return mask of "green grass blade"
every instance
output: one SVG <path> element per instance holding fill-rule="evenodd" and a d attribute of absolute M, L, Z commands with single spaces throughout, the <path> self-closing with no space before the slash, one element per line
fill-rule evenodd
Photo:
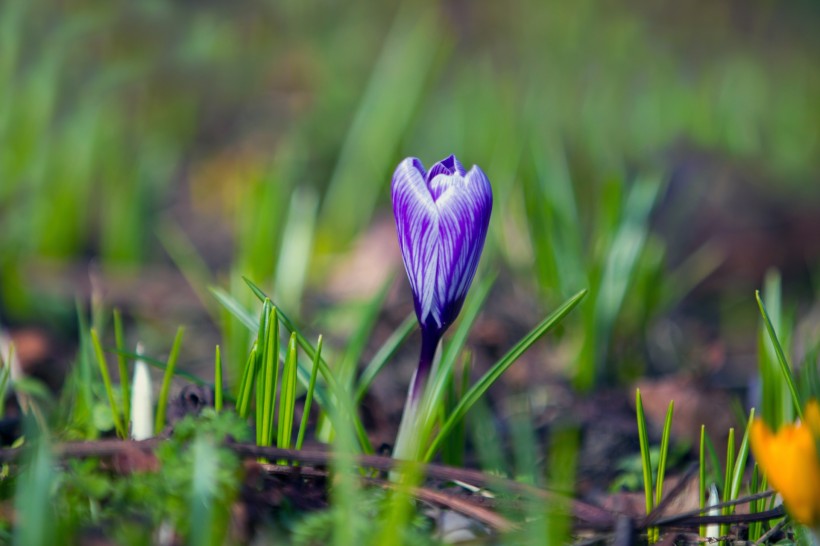
<path fill-rule="evenodd" d="M 291 335 L 288 345 L 287 356 L 284 364 L 282 381 L 281 385 L 279 407 L 279 418 L 277 430 L 277 447 L 284 448 L 290 448 L 292 436 L 294 415 L 295 411 L 297 376 L 296 372 L 297 368 L 297 345 L 295 333 Z"/>
<path fill-rule="evenodd" d="M 261 301 L 263 301 L 269 297 L 254 283 L 247 277 L 243 276 L 242 278 L 249 287 L 256 297 Z"/>
<path fill-rule="evenodd" d="M 256 354 L 256 361 L 254 365 L 254 372 L 248 388 L 251 393 L 255 390 L 256 412 L 255 418 L 256 430 L 256 440 L 259 445 L 264 441 L 266 426 L 266 421 L 264 413 L 265 408 L 264 404 L 265 392 L 264 385 L 266 374 L 266 361 L 269 355 L 268 348 L 268 336 L 270 332 L 271 321 L 274 316 L 270 300 L 266 299 L 263 303 L 256 340 L 257 349 Z"/>
<path fill-rule="evenodd" d="M 776 353 L 774 345 L 770 340 L 764 321 L 760 320 L 758 338 L 758 361 L 761 386 L 761 416 L 764 420 L 773 430 L 778 430 L 784 423 L 792 423 L 795 419 L 795 413 L 787 382 L 783 380 L 783 372 Z M 788 339 L 788 332 L 785 327 L 784 320 L 781 276 L 777 270 L 768 270 L 764 278 L 764 285 L 761 296 L 773 328 L 784 342 Z"/>
<path fill-rule="evenodd" d="M 214 543 L 213 538 L 213 516 L 216 500 L 216 495 L 219 490 L 217 480 L 220 464 L 216 447 L 210 440 L 202 436 L 198 436 L 191 447 L 193 459 L 193 466 L 189 510 L 189 515 L 191 524 L 189 544 L 193 546 L 209 546 Z"/>
<path fill-rule="evenodd" d="M 731 500 L 732 478 L 734 474 L 735 450 L 735 433 L 734 428 L 730 428 L 727 441 L 726 460 L 723 495 L 721 500 L 724 502 Z M 729 530 L 729 525 L 725 523 L 721 523 L 719 532 L 720 536 L 725 536 Z M 721 509 L 721 515 L 729 515 L 733 510 L 733 506 L 726 506 Z"/>
<path fill-rule="evenodd" d="M 662 435 L 657 474 L 656 486 L 655 505 L 660 505 L 662 498 L 663 487 L 671 433 L 671 428 L 674 409 L 674 401 L 670 401 L 666 416 Z"/>
<path fill-rule="evenodd" d="M 327 188 L 320 216 L 322 230 L 339 242 L 345 243 L 369 221 L 385 180 L 389 179 L 395 151 L 399 149 L 402 138 L 411 122 L 417 103 L 421 102 L 427 89 L 425 84 L 444 46 L 450 39 L 434 9 L 426 3 L 402 3 L 382 45 L 360 102 L 354 112 L 348 132 L 342 142 L 337 162 Z M 438 37 L 434 40 L 430 39 L 431 34 Z"/>
<path fill-rule="evenodd" d="M 57 472 L 58 467 L 53 459 L 50 447 L 43 434 L 37 443 L 31 461 L 17 480 L 14 502 L 14 512 L 21 516 L 14 526 L 12 545 L 17 546 L 44 546 L 55 544 L 55 514 L 53 510 L 52 497 L 55 481 L 59 479 Z"/>
<path fill-rule="evenodd" d="M 165 420 L 171 383 L 178 358 L 183 336 L 185 331 L 184 327 L 180 326 L 177 331 L 168 359 L 161 389 L 159 394 L 157 410 L 154 430 L 156 434 L 160 434 L 165 425 Z"/>
<path fill-rule="evenodd" d="M 730 428 L 727 441 L 726 456 L 726 462 L 723 494 L 722 501 L 725 502 L 731 500 L 732 478 L 734 473 L 735 451 L 735 441 L 734 443 L 735 432 L 734 428 Z M 731 507 L 724 507 L 723 512 L 725 515 Z"/>
<path fill-rule="evenodd" d="M 117 358 L 120 386 L 121 384 L 124 423 L 130 423 L 130 407 L 131 403 L 130 396 L 130 379 L 125 357 L 123 353 L 124 349 L 124 339 L 121 315 L 120 310 L 114 309 L 113 313 L 115 340 L 117 350 L 116 354 Z"/>
<path fill-rule="evenodd" d="M 751 426 L 754 420 L 755 414 L 755 410 L 753 407 L 750 412 L 749 419 L 743 435 L 734 466 L 730 488 L 730 500 L 734 500 L 738 498 L 745 472 L 749 449 L 749 442 Z"/>
<path fill-rule="evenodd" d="M 93 401 L 92 385 L 94 381 L 92 377 L 94 351 L 90 343 L 90 329 L 81 303 L 78 298 L 75 303 L 78 326 L 79 347 L 78 352 L 78 359 L 74 384 L 77 392 L 77 397 L 72 406 L 71 419 L 86 423 L 85 432 L 87 438 L 96 438 L 98 433 L 90 416 L 92 411 Z"/>
<path fill-rule="evenodd" d="M 580 431 L 576 428 L 569 427 L 551 430 L 547 470 L 547 489 L 564 493 L 556 496 L 555 502 L 542 503 L 546 513 L 546 522 L 547 528 L 544 534 L 545 540 L 539 540 L 534 544 L 572 544 L 571 536 L 574 521 L 572 504 L 577 481 L 577 469 L 579 457 Z"/>
<path fill-rule="evenodd" d="M 281 245 L 275 273 L 273 293 L 276 294 L 281 303 L 298 316 L 309 266 L 314 247 L 313 243 L 317 214 L 318 197 L 314 188 L 303 185 L 294 187 L 287 209 L 287 217 L 282 228 Z"/>
<path fill-rule="evenodd" d="M 258 345 L 254 342 L 244 368 L 237 397 L 236 408 L 237 414 L 244 419 L 248 417 L 252 393 L 253 385 L 255 380 L 258 358 L 257 359 Z"/>
<path fill-rule="evenodd" d="M 211 290 L 214 295 L 226 309 L 232 315 L 242 322 L 246 327 L 253 331 L 257 331 L 259 327 L 259 321 L 254 317 L 234 298 L 224 291 L 218 288 L 212 287 Z M 327 407 L 328 399 L 321 385 L 316 384 L 314 397 L 321 407 Z M 298 371 L 298 378 L 303 385 L 307 386 L 309 381 L 311 371 L 300 365 Z M 246 278 L 242 277 L 261 302 L 264 302 L 267 297 L 258 287 Z M 301 346 L 312 359 L 312 352 L 308 351 L 303 343 L 297 338 Z M 284 315 L 277 309 L 277 315 L 280 319 Z M 243 370 L 243 377 L 246 375 Z M 297 332 L 297 336 L 302 335 Z"/>
<path fill-rule="evenodd" d="M 568 300 L 560 307 L 545 319 L 520 341 L 479 380 L 463 397 L 444 423 L 427 451 L 424 460 L 429 461 L 434 456 L 442 442 L 469 410 L 486 392 L 505 371 L 534 343 L 555 326 L 585 297 L 588 291 L 582 290 Z"/>
<path fill-rule="evenodd" d="M 227 311 L 241 322 L 252 331 L 257 331 L 259 324 L 257 319 L 250 314 L 237 300 L 221 288 L 212 286 L 208 289 L 217 300 Z M 264 296 L 261 301 L 264 301 Z"/>
<path fill-rule="evenodd" d="M 430 379 L 424 395 L 423 405 L 424 403 L 423 415 L 431 416 L 439 411 L 446 394 L 447 386 L 452 375 L 453 368 L 466 343 L 470 331 L 495 281 L 495 275 L 489 275 L 481 280 L 469 296 L 461 313 L 461 317 L 454 333 L 450 341 L 442 352 L 442 356 L 438 366 L 434 368 L 433 375 Z M 426 426 L 432 427 L 432 423 L 427 422 Z"/>
<path fill-rule="evenodd" d="M 447 416 L 454 410 L 462 396 L 468 391 L 469 387 L 472 364 L 472 354 L 468 351 L 464 351 L 461 361 L 461 373 L 459 378 L 454 374 L 450 379 L 445 403 L 440 405 L 442 412 L 440 418 L 441 422 L 445 421 Z M 466 433 L 466 425 L 465 420 L 461 420 L 453 429 L 448 438 L 444 441 L 442 449 L 442 459 L 444 464 L 461 468 L 464 464 L 464 457 Z"/>
<path fill-rule="evenodd" d="M 589 324 L 584 346 L 579 359 L 574 385 L 581 391 L 590 390 L 601 377 L 607 348 L 610 342 L 610 337 L 626 297 L 629 288 L 634 279 L 639 257 L 649 234 L 649 218 L 661 186 L 661 178 L 650 175 L 638 180 L 628 193 L 620 221 L 607 250 L 600 281 L 593 293 L 593 305 L 585 311 L 592 314 L 586 318 Z"/>
<path fill-rule="evenodd" d="M 715 446 L 708 435 L 705 437 L 706 449 L 709 459 L 709 466 L 713 471 L 712 473 L 711 480 L 721 491 L 725 486 L 724 481 L 724 475 L 720 472 L 721 466 L 720 459 Z"/>
<path fill-rule="evenodd" d="M 318 375 L 319 366 L 318 362 L 321 357 L 321 353 L 323 340 L 322 336 L 319 336 L 316 348 L 316 352 L 314 356 L 305 400 L 302 417 L 297 437 L 295 448 L 301 451 L 305 435 L 314 393 L 316 382 Z"/>
<path fill-rule="evenodd" d="M 652 493 L 653 489 L 651 461 L 649 452 L 648 437 L 644 412 L 640 390 L 636 388 L 636 414 L 641 458 L 645 497 L 645 505 L 647 515 L 651 513 L 654 507 L 653 497 Z M 653 542 L 654 529 L 649 529 L 649 534 L 650 542 Z"/>
<path fill-rule="evenodd" d="M 762 317 L 771 342 L 774 347 L 783 375 L 789 389 L 796 414 L 802 419 L 802 406 L 794 381 L 789 363 L 786 357 L 760 295 L 759 291 L 755 291 L 755 296 Z"/>
<path fill-rule="evenodd" d="M 397 351 L 404 343 L 413 331 L 417 323 L 416 314 L 411 314 L 401 323 L 378 350 L 362 372 L 359 378 L 354 398 L 354 402 L 358 405 L 361 401 L 372 383 L 387 363 L 391 361 Z"/>
<path fill-rule="evenodd" d="M 352 389 L 361 356 L 365 349 L 368 341 L 372 336 L 372 332 L 384 303 L 389 288 L 392 283 L 392 275 L 375 296 L 366 304 L 358 321 L 357 326 L 347 341 L 346 349 L 336 373 L 338 379 L 347 389 Z"/>
<path fill-rule="evenodd" d="M 341 408 L 353 422 L 353 426 L 361 448 L 365 453 L 372 454 L 373 449 L 364 427 L 355 409 L 353 402 L 343 389 L 325 361 L 320 356 L 318 360 L 319 366 L 319 371 L 333 396 L 345 407 Z M 299 345 L 309 358 L 314 358 L 316 350 L 307 339 L 299 331 L 288 317 L 277 307 L 277 316 L 290 334 L 295 333 Z M 242 277 L 257 297 L 266 298 L 265 294 L 251 280 Z M 329 415 L 333 413 L 328 411 Z"/>
<path fill-rule="evenodd" d="M 107 365 L 101 344 L 100 343 L 96 329 L 92 328 L 90 332 L 93 349 L 97 360 L 112 414 L 112 418 L 114 423 L 117 434 L 121 439 L 127 437 L 120 413 L 120 409 L 116 403 L 112 385 L 108 371 Z"/>
<path fill-rule="evenodd" d="M 268 316 L 265 325 L 264 337 L 259 341 L 263 343 L 261 351 L 262 356 L 257 385 L 257 418 L 256 422 L 257 434 L 257 445 L 272 446 L 273 437 L 275 406 L 279 380 L 279 323 L 275 317 L 276 310 L 267 300 L 264 307 L 268 310 Z"/>
<path fill-rule="evenodd" d="M 756 462 L 752 471 L 752 477 L 750 483 L 750 494 L 754 495 L 765 490 L 765 484 L 761 482 L 761 472 Z M 749 523 L 748 535 L 749 541 L 758 541 L 762 534 L 763 524 L 762 520 Z M 758 499 L 750 503 L 749 510 L 750 514 L 755 514 L 761 511 L 765 505 L 765 499 Z"/>
<path fill-rule="evenodd" d="M 219 317 L 212 300 L 208 297 L 208 292 L 204 288 L 209 286 L 213 281 L 213 277 L 207 264 L 191 240 L 179 225 L 171 217 L 166 217 L 159 224 L 155 231 L 159 242 L 178 269 L 213 320 L 218 321 Z"/>
<path fill-rule="evenodd" d="M 457 360 L 466 342 L 473 325 L 484 304 L 488 295 L 496 280 L 496 275 L 492 274 L 484 277 L 474 288 L 461 313 L 458 325 L 452 336 L 450 341 L 443 350 L 439 374 L 442 378 L 446 378 Z"/>
<path fill-rule="evenodd" d="M 223 406 L 223 369 L 220 349 L 220 345 L 216 345 L 215 352 L 215 372 L 214 395 L 215 412 L 220 413 Z"/>

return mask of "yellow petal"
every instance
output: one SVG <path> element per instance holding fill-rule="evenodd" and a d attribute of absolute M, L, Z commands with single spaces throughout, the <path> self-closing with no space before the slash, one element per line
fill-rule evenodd
<path fill-rule="evenodd" d="M 820 465 L 815 444 L 815 439 L 809 427 L 800 425 L 786 425 L 774 435 L 761 420 L 754 420 L 751 431 L 751 446 L 759 465 L 768 478 L 770 485 L 781 494 L 787 508 L 794 517 L 803 524 L 814 526 L 820 522 Z"/>
<path fill-rule="evenodd" d="M 814 436 L 820 438 L 820 404 L 818 404 L 817 400 L 811 400 L 806 404 L 803 416 L 803 420 L 810 429 Z"/>

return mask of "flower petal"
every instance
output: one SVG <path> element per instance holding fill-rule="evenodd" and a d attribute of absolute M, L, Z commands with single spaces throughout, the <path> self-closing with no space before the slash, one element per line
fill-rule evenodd
<path fill-rule="evenodd" d="M 492 190 L 484 173 L 475 165 L 468 173 L 453 155 L 435 164 L 427 173 L 417 158 L 407 158 L 395 170 L 392 187 L 393 205 L 404 263 L 414 295 L 416 313 L 423 330 L 437 339 L 457 317 L 472 281 L 485 241 L 492 205 Z"/>
<path fill-rule="evenodd" d="M 438 235 L 439 215 L 435 204 L 425 181 L 425 169 L 417 158 L 408 158 L 401 162 L 392 176 L 392 198 L 399 242 L 407 275 L 414 295 L 415 311 L 422 325 L 432 310 L 435 294 L 435 277 L 438 260 Z"/>
<path fill-rule="evenodd" d="M 752 449 L 760 467 L 768 477 L 770 483 L 782 496 L 784 503 L 795 519 L 806 525 L 814 526 L 820 523 L 820 466 L 815 439 L 809 427 L 802 425 L 786 425 L 774 434 L 761 420 L 756 419 L 752 426 L 750 438 Z"/>
<path fill-rule="evenodd" d="M 487 177 L 476 165 L 468 172 L 464 178 L 458 175 L 448 176 L 439 176 L 431 182 L 431 193 L 439 195 L 435 203 L 439 213 L 439 250 L 436 289 L 436 306 L 441 309 L 441 322 L 447 326 L 454 321 L 460 310 L 475 273 L 485 242 L 492 206 L 492 191 Z"/>
<path fill-rule="evenodd" d="M 433 165 L 425 178 L 429 187 L 435 177 L 442 174 L 447 175 L 453 175 L 457 174 L 461 177 L 465 176 L 466 172 L 464 168 L 454 155 L 451 155 Z"/>

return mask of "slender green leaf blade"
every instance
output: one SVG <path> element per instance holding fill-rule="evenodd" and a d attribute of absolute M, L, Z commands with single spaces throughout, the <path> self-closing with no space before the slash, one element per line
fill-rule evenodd
<path fill-rule="evenodd" d="M 653 484 L 651 468 L 651 462 L 649 450 L 647 429 L 640 390 L 636 388 L 636 414 L 639 437 L 639 441 L 641 457 L 644 486 L 646 512 L 648 516 L 654 508 L 653 496 L 652 493 L 653 488 Z"/>
<path fill-rule="evenodd" d="M 209 289 L 218 302 L 230 313 L 252 331 L 256 331 L 259 326 L 258 320 L 247 311 L 241 303 L 221 288 L 212 286 Z"/>
<path fill-rule="evenodd" d="M 670 401 L 665 419 L 661 442 L 658 466 L 658 471 L 656 485 L 655 506 L 660 505 L 662 499 L 664 479 L 671 433 L 671 428 L 674 409 L 674 401 Z"/>
<path fill-rule="evenodd" d="M 124 350 L 124 339 L 121 315 L 120 310 L 116 309 L 113 311 L 115 340 L 117 351 L 117 358 L 120 386 L 121 384 L 124 423 L 130 423 L 130 408 L 131 404 L 130 397 L 130 379 L 125 357 L 122 351 Z"/>
<path fill-rule="evenodd" d="M 414 329 L 417 323 L 416 315 L 412 314 L 407 316 L 404 320 L 388 338 L 372 358 L 363 371 L 359 378 L 354 400 L 357 405 L 360 403 L 373 381 L 392 358 L 407 339 Z"/>
<path fill-rule="evenodd" d="M 759 291 L 755 291 L 755 295 L 759 309 L 773 346 L 785 380 L 791 394 L 796 414 L 802 419 L 802 405 L 794 381 L 789 363 L 786 357 L 760 295 Z"/>
<path fill-rule="evenodd" d="M 463 397 L 452 413 L 444 423 L 427 451 L 424 460 L 429 461 L 435 454 L 441 443 L 470 409 L 486 392 L 494 383 L 529 347 L 560 322 L 587 294 L 587 290 L 582 290 L 569 299 L 560 307 L 545 319 L 517 344 L 480 379 Z"/>
<path fill-rule="evenodd" d="M 296 399 L 297 346 L 295 333 L 291 335 L 288 345 L 286 360 L 284 364 L 279 403 L 279 420 L 277 430 L 277 447 L 284 448 L 290 448 L 291 442 Z"/>
<path fill-rule="evenodd" d="M 215 411 L 220 414 L 223 404 L 223 369 L 221 355 L 220 346 L 216 344 L 215 353 L 215 370 L 214 399 Z"/>
<path fill-rule="evenodd" d="M 322 336 L 318 337 L 316 352 L 314 356 L 305 400 L 302 417 L 295 447 L 301 451 L 304 439 L 313 398 L 319 367 L 318 361 L 321 357 L 321 353 L 323 340 Z"/>
<path fill-rule="evenodd" d="M 158 435 L 164 428 L 170 388 L 176 365 L 185 329 L 181 325 L 177 331 L 168 359 L 159 396 L 154 430 Z"/>
<path fill-rule="evenodd" d="M 112 385 L 108 371 L 107 365 L 97 332 L 96 328 L 91 328 L 90 331 L 93 349 L 98 362 L 100 371 L 109 403 L 115 428 L 119 437 L 123 439 L 127 437 L 125 428 L 124 428 L 120 413 L 120 409 L 116 404 Z"/>

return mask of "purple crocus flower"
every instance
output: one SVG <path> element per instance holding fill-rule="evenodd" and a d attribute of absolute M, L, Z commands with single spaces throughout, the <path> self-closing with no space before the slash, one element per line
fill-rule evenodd
<path fill-rule="evenodd" d="M 429 372 L 441 337 L 458 316 L 475 273 L 485 240 L 492 208 L 492 191 L 487 177 L 478 166 L 473 166 L 468 173 L 455 156 L 452 155 L 433 165 L 428 172 L 418 158 L 407 158 L 399 164 L 392 178 L 392 199 L 402 257 L 414 297 L 415 310 L 422 332 L 422 348 L 419 366 L 411 388 L 411 397 L 417 398 Z"/>

